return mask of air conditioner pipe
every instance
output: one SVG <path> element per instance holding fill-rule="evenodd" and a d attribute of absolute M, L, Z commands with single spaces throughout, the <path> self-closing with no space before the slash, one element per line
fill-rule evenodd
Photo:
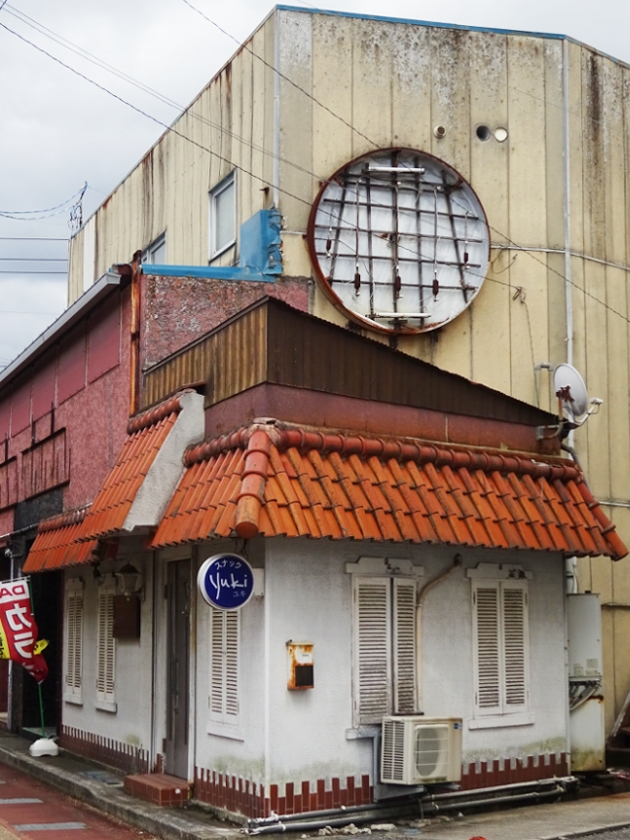
<path fill-rule="evenodd" d="M 283 821 L 252 828 L 246 828 L 245 832 L 249 835 L 257 835 L 293 831 L 305 832 L 318 830 L 325 827 L 341 827 L 351 824 L 370 822 L 388 817 L 393 818 L 401 816 L 401 805 L 395 808 L 390 805 L 379 809 L 377 805 L 371 805 L 369 810 L 355 814 L 348 813 L 344 816 L 302 822 L 298 821 L 293 822 L 283 817 Z M 407 812 L 412 811 L 416 815 L 418 811 L 418 804 L 417 799 L 408 803 Z"/>
<path fill-rule="evenodd" d="M 276 815 L 260 818 L 252 818 L 247 820 L 247 827 L 256 827 L 264 825 L 276 824 L 280 822 L 293 822 L 301 820 L 317 819 L 329 816 L 334 817 L 346 814 L 360 814 L 368 811 L 372 812 L 381 808 L 395 809 L 413 804 L 417 801 L 417 793 L 412 798 L 402 795 L 398 798 L 388 800 L 381 805 L 377 803 L 349 806 L 342 806 L 338 808 L 284 815 Z"/>
<path fill-rule="evenodd" d="M 503 785 L 491 786 L 469 790 L 461 790 L 451 791 L 440 794 L 430 794 L 422 799 L 422 801 L 441 801 L 449 799 L 470 797 L 478 794 L 483 795 L 490 793 L 509 791 L 526 790 L 533 787 L 543 787 L 555 784 L 559 784 L 565 787 L 577 781 L 576 777 L 570 776 L 561 778 L 555 777 L 525 782 L 519 782 Z"/>
<path fill-rule="evenodd" d="M 345 825 L 369 822 L 386 816 L 401 817 L 401 807 L 395 808 L 389 805 L 381 809 L 377 809 L 373 806 L 368 810 L 355 815 L 347 813 L 343 816 L 330 819 L 322 819 L 300 822 L 299 820 L 293 821 L 283 818 L 283 822 L 278 822 L 244 830 L 249 835 L 259 835 L 291 831 L 298 832 L 315 831 L 328 826 L 332 828 L 345 826 Z M 416 809 L 420 803 L 422 807 L 421 814 L 431 813 L 436 814 L 447 811 L 469 807 L 480 807 L 489 805 L 521 803 L 560 796 L 565 793 L 566 787 L 558 782 L 553 789 L 510 794 L 506 796 L 499 796 L 465 802 L 453 802 L 440 805 L 435 802 L 430 802 L 425 805 L 423 801 L 410 803 Z"/>
<path fill-rule="evenodd" d="M 565 788 L 558 784 L 551 790 L 534 791 L 517 794 L 512 794 L 505 796 L 498 796 L 464 802 L 459 801 L 457 802 L 446 803 L 442 805 L 434 802 L 425 803 L 421 801 L 422 814 L 437 814 L 448 811 L 470 807 L 479 807 L 497 804 L 504 804 L 529 801 L 559 796 L 565 793 Z"/>
<path fill-rule="evenodd" d="M 373 804 L 357 806 L 342 806 L 338 809 L 248 820 L 246 833 L 253 835 L 291 831 L 306 831 L 317 830 L 326 826 L 339 827 L 353 823 L 363 823 L 388 816 L 400 818 L 402 811 L 420 808 L 421 814 L 433 814 L 466 808 L 498 804 L 506 804 L 550 798 L 564 794 L 569 786 L 577 781 L 574 776 L 489 787 L 472 791 L 457 791 L 431 795 L 425 797 L 414 795 L 413 800 L 399 801 L 395 804 L 390 801 L 383 805 Z M 531 787 L 540 788 L 533 791 L 522 790 Z M 552 790 L 539 789 L 554 785 Z M 497 793 L 497 796 L 488 797 L 487 793 Z M 318 816 L 313 820 L 303 818 Z M 484 799 L 474 798 L 482 794 Z M 453 802 L 441 800 L 457 799 Z M 465 797 L 470 801 L 460 801 Z"/>

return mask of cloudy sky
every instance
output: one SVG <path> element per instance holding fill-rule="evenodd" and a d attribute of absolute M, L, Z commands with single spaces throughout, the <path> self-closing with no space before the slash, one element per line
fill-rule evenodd
<path fill-rule="evenodd" d="M 159 123 L 169 123 L 232 54 L 236 43 L 190 8 L 195 6 L 238 41 L 244 40 L 272 8 L 268 0 L 91 0 L 0 0 L 0 309 L 0 368 L 8 363 L 61 313 L 66 303 L 66 261 L 70 208 L 87 182 L 82 211 L 87 218 L 163 131 Z M 367 13 L 445 22 L 566 34 L 630 63 L 630 3 L 626 0 L 601 0 L 595 6 L 570 0 L 453 0 L 388 0 L 332 0 L 322 7 Z M 153 116 L 157 122 L 135 112 L 121 98 Z"/>

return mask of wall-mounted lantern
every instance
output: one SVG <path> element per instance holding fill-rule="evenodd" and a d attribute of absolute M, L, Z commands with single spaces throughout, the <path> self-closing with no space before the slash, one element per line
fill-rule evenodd
<path fill-rule="evenodd" d="M 142 573 L 137 570 L 133 565 L 128 562 L 115 574 L 119 584 L 123 595 L 128 599 L 134 594 L 139 592 L 142 588 L 143 584 L 143 578 Z"/>

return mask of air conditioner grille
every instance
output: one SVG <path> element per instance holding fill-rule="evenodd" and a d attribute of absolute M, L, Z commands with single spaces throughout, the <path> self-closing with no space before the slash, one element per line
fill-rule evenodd
<path fill-rule="evenodd" d="M 403 781 L 404 777 L 404 749 L 405 727 L 404 722 L 391 720 L 384 723 L 382 736 L 383 738 L 383 756 L 382 760 L 383 772 L 387 777 L 397 781 Z"/>
<path fill-rule="evenodd" d="M 427 778 L 438 775 L 444 760 L 444 752 L 448 747 L 448 727 L 443 725 L 431 726 L 421 725 L 416 727 L 414 756 L 416 769 L 420 776 Z"/>

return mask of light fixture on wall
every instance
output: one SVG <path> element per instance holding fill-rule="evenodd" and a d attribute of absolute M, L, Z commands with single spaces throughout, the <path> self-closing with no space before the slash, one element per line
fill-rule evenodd
<path fill-rule="evenodd" d="M 120 585 L 123 594 L 126 598 L 130 599 L 132 595 L 137 593 L 142 589 L 143 583 L 143 578 L 142 573 L 137 570 L 133 565 L 127 562 L 115 575 Z"/>

